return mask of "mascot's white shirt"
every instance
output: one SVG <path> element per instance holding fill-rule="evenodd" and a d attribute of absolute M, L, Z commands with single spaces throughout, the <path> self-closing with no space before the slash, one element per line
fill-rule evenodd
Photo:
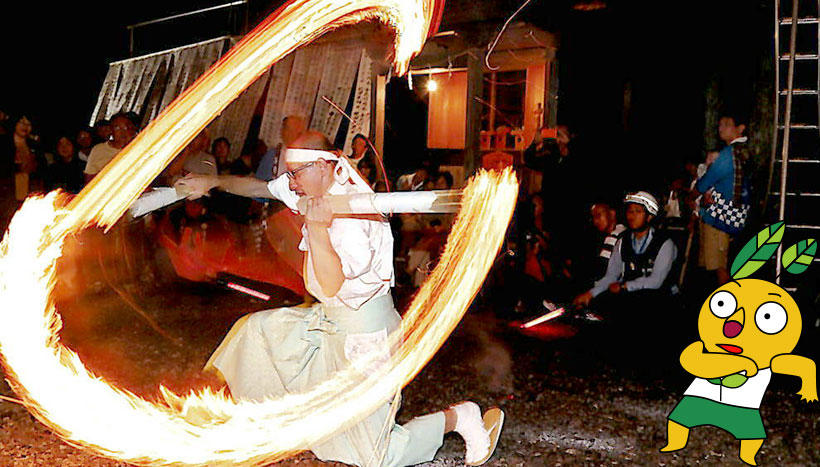
<path fill-rule="evenodd" d="M 691 384 L 683 395 L 705 398 L 727 405 L 756 409 L 760 408 L 761 402 L 766 389 L 771 380 L 772 372 L 770 368 L 760 370 L 755 376 L 750 378 L 742 385 L 736 388 L 732 388 L 724 387 L 718 384 L 714 384 L 703 378 L 696 378 Z"/>
<path fill-rule="evenodd" d="M 317 279 L 307 240 L 308 230 L 303 224 L 302 231 L 303 237 L 298 249 L 307 252 L 304 270 L 304 279 L 307 290 L 321 302 L 330 306 L 345 306 L 356 310 L 372 298 L 389 294 L 391 287 L 395 284 L 393 265 L 393 238 L 389 223 L 384 219 L 371 216 L 333 218 L 329 231 L 331 244 L 341 261 L 343 274 L 345 279 L 340 289 L 335 296 L 329 297 L 324 295 Z M 268 189 L 275 198 L 280 200 L 293 210 L 297 210 L 298 195 L 290 189 L 288 176 L 284 174 L 268 183 Z M 343 184 L 334 182 L 328 190 L 328 194 L 335 195 L 357 193 L 373 193 L 369 186 L 360 186 L 351 181 Z"/>

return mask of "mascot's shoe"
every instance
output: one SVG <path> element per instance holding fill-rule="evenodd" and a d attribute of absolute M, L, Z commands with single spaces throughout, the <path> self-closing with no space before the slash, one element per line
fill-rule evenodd
<path fill-rule="evenodd" d="M 483 419 L 484 428 L 488 435 L 490 444 L 487 453 L 483 458 L 468 462 L 469 459 L 465 458 L 465 464 L 469 466 L 478 466 L 487 462 L 493 454 L 496 448 L 504 422 L 505 414 L 501 409 L 494 407 L 485 412 Z"/>

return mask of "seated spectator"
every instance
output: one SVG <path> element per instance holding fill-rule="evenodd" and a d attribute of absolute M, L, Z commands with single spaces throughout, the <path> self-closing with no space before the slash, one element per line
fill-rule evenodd
<path fill-rule="evenodd" d="M 658 201 L 650 194 L 643 191 L 627 195 L 624 201 L 626 205 L 626 217 L 629 230 L 616 242 L 609 259 L 605 275 L 589 290 L 575 298 L 573 303 L 578 306 L 589 306 L 592 301 L 603 294 L 609 300 L 621 302 L 609 309 L 614 313 L 620 312 L 626 314 L 640 313 L 649 309 L 657 309 L 658 298 L 663 295 L 669 296 L 667 287 L 671 286 L 673 278 L 670 273 L 677 254 L 677 249 L 674 243 L 663 231 L 655 229 L 651 224 L 659 211 Z"/>
<path fill-rule="evenodd" d="M 396 189 L 399 191 L 417 191 L 422 190 L 430 177 L 430 170 L 424 165 L 413 172 L 399 177 L 396 184 Z"/>
<path fill-rule="evenodd" d="M 597 256 L 599 264 L 596 270 L 596 278 L 601 278 L 605 274 L 608 263 L 617 242 L 626 229 L 624 225 L 617 222 L 617 215 L 615 209 L 605 203 L 597 203 L 592 206 L 591 210 L 592 222 L 597 231 L 603 236 L 601 247 Z"/>
<path fill-rule="evenodd" d="M 218 173 L 221 175 L 229 174 L 229 168 L 230 164 L 228 158 L 230 154 L 230 143 L 228 139 L 224 137 L 220 137 L 215 140 L 212 145 L 211 152 L 216 161 Z"/>
<path fill-rule="evenodd" d="M 280 144 L 273 148 L 265 148 L 258 163 L 254 165 L 256 178 L 268 181 L 277 177 L 286 171 L 285 163 L 279 159 L 285 149 L 302 134 L 307 130 L 307 122 L 303 117 L 296 115 L 290 115 L 283 118 L 280 135 L 282 140 Z"/>
<path fill-rule="evenodd" d="M 455 218 L 455 214 L 426 214 L 424 215 L 414 215 L 413 220 L 421 224 L 418 229 L 414 244 L 409 248 L 406 268 L 406 272 L 413 277 L 413 284 L 417 287 L 421 285 L 443 251 L 449 233 Z M 439 172 L 434 178 L 429 188 L 436 190 L 450 190 L 453 185 L 453 176 L 448 172 Z"/>
<path fill-rule="evenodd" d="M 558 259 L 553 245 L 551 232 L 547 229 L 544 217 L 544 203 L 540 195 L 533 195 L 529 200 L 521 202 L 516 210 L 514 229 L 516 233 L 514 238 L 515 258 L 517 258 L 513 265 L 515 269 L 514 280 L 509 282 L 517 301 L 516 312 L 527 312 L 540 311 L 545 301 L 562 301 L 567 281 L 567 272 Z"/>
<path fill-rule="evenodd" d="M 15 198 L 21 202 L 31 192 L 43 187 L 38 185 L 47 164 L 43 156 L 38 150 L 37 137 L 32 134 L 33 125 L 30 119 L 25 116 L 16 119 L 12 130 L 12 134 L 5 138 L 0 149 L 3 168 L 3 172 L 14 176 L 14 181 L 9 185 L 14 187 Z"/>
<path fill-rule="evenodd" d="M 100 143 L 93 147 L 90 154 L 84 170 L 86 183 L 90 181 L 126 146 L 136 137 L 138 128 L 136 122 L 131 114 L 123 113 L 119 113 L 111 118 L 111 139 Z"/>
<path fill-rule="evenodd" d="M 77 132 L 75 140 L 75 147 L 77 151 L 77 155 L 78 159 L 86 163 L 93 147 L 93 129 L 89 128 L 83 128 Z"/>
<path fill-rule="evenodd" d="M 184 174 L 191 173 L 205 175 L 217 175 L 218 171 L 217 162 L 215 157 L 207 152 L 210 141 L 207 130 L 203 130 L 189 145 L 185 152 L 186 154 L 185 161 L 182 168 Z"/>
<path fill-rule="evenodd" d="M 358 167 L 365 160 L 370 160 L 374 165 L 375 161 L 375 155 L 372 150 L 368 138 L 362 134 L 358 134 L 353 137 L 351 148 L 351 154 L 347 157 L 351 160 L 353 167 Z"/>
<path fill-rule="evenodd" d="M 377 177 L 377 172 L 375 164 L 373 160 L 369 158 L 362 158 L 358 163 L 358 168 L 359 172 L 364 180 L 372 187 L 374 187 Z"/>
<path fill-rule="evenodd" d="M 254 173 L 252 161 L 252 154 L 248 152 L 243 152 L 240 157 L 234 160 L 229 167 L 228 172 L 231 175 L 235 175 L 244 176 L 253 175 Z"/>
<path fill-rule="evenodd" d="M 47 191 L 61 189 L 70 193 L 78 193 L 82 188 L 84 184 L 84 180 L 83 171 L 86 164 L 77 157 L 74 144 L 68 136 L 63 136 L 58 139 L 56 147 L 56 153 L 57 157 L 54 163 L 47 168 L 45 180 Z"/>
<path fill-rule="evenodd" d="M 105 119 L 101 119 L 95 123 L 93 128 L 94 132 L 94 136 L 97 144 L 107 142 L 111 139 L 113 132 L 111 124 L 111 120 Z M 137 124 L 135 121 L 134 123 L 136 126 Z"/>
<path fill-rule="evenodd" d="M 439 171 L 431 180 L 428 190 L 451 190 L 454 185 L 454 180 L 452 174 L 446 171 Z M 437 230 L 443 230 L 449 232 L 455 219 L 455 214 L 434 214 L 429 216 L 428 215 L 430 225 L 435 227 L 435 225 L 439 226 Z"/>
<path fill-rule="evenodd" d="M 247 141 L 243 147 L 239 157 L 233 161 L 229 167 L 228 171 L 230 175 L 236 175 L 243 176 L 254 175 L 255 172 L 254 167 L 254 155 L 257 151 L 257 145 L 256 141 Z"/>
<path fill-rule="evenodd" d="M 180 178 L 188 174 L 215 175 L 217 174 L 216 162 L 214 157 L 202 150 L 208 146 L 208 135 L 203 131 L 192 140 L 172 161 L 159 177 L 163 186 L 171 186 Z"/>
<path fill-rule="evenodd" d="M 454 182 L 453 176 L 450 172 L 444 171 L 439 171 L 436 175 L 433 180 L 433 190 L 449 190 L 453 188 Z"/>

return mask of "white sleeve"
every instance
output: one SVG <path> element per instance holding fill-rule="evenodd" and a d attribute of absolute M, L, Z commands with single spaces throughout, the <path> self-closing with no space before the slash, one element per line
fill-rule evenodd
<path fill-rule="evenodd" d="M 273 198 L 281 201 L 293 211 L 298 211 L 297 204 L 299 197 L 289 186 L 289 180 L 286 174 L 283 174 L 267 183 L 267 187 Z"/>

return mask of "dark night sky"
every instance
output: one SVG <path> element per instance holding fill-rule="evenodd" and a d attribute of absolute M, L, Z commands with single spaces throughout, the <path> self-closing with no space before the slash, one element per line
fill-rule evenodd
<path fill-rule="evenodd" d="M 721 97 L 729 109 L 749 113 L 753 105 L 755 81 L 761 78 L 761 65 L 771 61 L 773 11 L 770 6 L 751 0 L 726 0 L 714 2 L 695 1 L 675 3 L 618 2 L 610 9 L 597 12 L 572 13 L 562 20 L 561 70 L 559 118 L 570 124 L 588 144 L 587 150 L 603 164 L 613 164 L 616 172 L 621 171 L 634 189 L 664 182 L 655 174 L 669 174 L 687 158 L 698 157 L 704 148 L 704 91 L 710 78 L 716 76 L 722 82 Z M 627 128 L 623 124 L 623 91 L 628 82 L 632 90 L 632 106 Z"/>
<path fill-rule="evenodd" d="M 225 1 L 179 0 L 172 1 L 145 0 L 137 2 L 111 2 L 93 1 L 71 2 L 11 2 L 4 6 L 5 23 L 11 27 L 0 28 L 5 54 L 5 83 L 0 90 L 0 109 L 14 115 L 22 112 L 33 116 L 35 125 L 45 130 L 46 135 L 67 130 L 73 130 L 87 121 L 91 113 L 109 61 L 126 58 L 128 54 L 128 35 L 124 26 L 138 22 L 202 7 L 225 3 Z M 227 22 L 223 20 L 216 26 L 196 22 L 182 23 L 185 35 L 182 39 L 175 37 L 159 47 L 164 48 L 200 38 L 209 38 L 223 33 L 219 29 Z M 136 38 L 144 44 L 159 36 L 166 37 L 169 31 L 154 27 Z"/>
<path fill-rule="evenodd" d="M 559 120 L 569 122 L 582 137 L 598 143 L 589 149 L 603 158 L 631 159 L 645 164 L 644 168 L 669 165 L 658 161 L 684 158 L 703 148 L 703 89 L 709 77 L 716 73 L 727 83 L 726 100 L 749 103 L 761 60 L 769 60 L 772 14 L 769 0 L 698 0 L 677 3 L 673 9 L 668 3 L 609 0 L 609 8 L 594 13 L 571 10 L 569 1 L 532 0 L 522 17 L 559 33 L 562 41 L 560 50 L 561 70 Z M 80 127 L 89 117 L 109 61 L 127 56 L 127 36 L 124 26 L 131 23 L 223 2 L 187 0 L 165 1 L 149 0 L 138 2 L 48 2 L 14 2 L 4 7 L 4 17 L 15 26 L 0 31 L 5 47 L 5 82 L 0 93 L 0 109 L 13 114 L 27 112 L 47 135 Z M 176 28 L 176 37 L 159 48 L 218 35 L 226 22 L 214 26 L 198 21 Z M 628 132 L 623 127 L 623 90 L 626 83 L 632 86 L 632 110 Z M 503 0 L 489 3 L 494 11 L 511 13 L 519 2 Z M 141 38 L 146 45 L 152 39 L 169 37 L 170 31 L 158 29 Z M 277 2 L 255 1 L 253 8 L 261 14 L 271 10 Z M 448 6 L 455 8 L 461 0 L 452 0 Z M 480 2 L 470 1 L 474 12 Z"/>

